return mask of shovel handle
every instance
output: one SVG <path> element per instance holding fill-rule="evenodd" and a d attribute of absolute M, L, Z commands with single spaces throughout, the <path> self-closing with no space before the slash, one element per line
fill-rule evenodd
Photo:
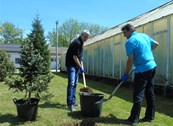
<path fill-rule="evenodd" d="M 113 91 L 109 97 L 110 100 L 112 97 L 121 85 L 122 85 L 123 81 L 121 81 Z"/>
<path fill-rule="evenodd" d="M 113 91 L 109 97 L 109 98 L 113 98 L 112 97 L 121 85 L 122 85 L 123 81 L 121 81 L 118 85 Z M 128 73 L 128 76 L 134 71 L 135 67 Z"/>
<path fill-rule="evenodd" d="M 84 87 L 88 87 L 86 85 L 86 81 L 84 72 L 82 73 L 83 79 Z M 83 62 L 81 61 L 82 68 L 84 69 Z"/>
<path fill-rule="evenodd" d="M 121 81 L 118 85 L 113 91 L 110 95 L 108 99 L 102 99 L 96 102 L 95 104 L 99 104 L 107 101 L 111 99 L 120 86 L 122 85 L 123 81 Z M 134 71 L 135 67 L 128 73 L 128 76 Z"/>

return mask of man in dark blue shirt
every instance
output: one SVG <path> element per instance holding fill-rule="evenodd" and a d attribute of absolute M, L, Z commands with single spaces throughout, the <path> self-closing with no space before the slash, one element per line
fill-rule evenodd
<path fill-rule="evenodd" d="M 73 41 L 70 45 L 67 51 L 66 58 L 66 65 L 68 77 L 67 95 L 67 102 L 68 108 L 71 112 L 75 111 L 74 106 L 76 106 L 78 105 L 76 101 L 76 89 L 78 81 L 79 73 L 85 72 L 84 71 L 84 70 L 81 63 L 81 60 L 83 60 L 83 46 L 85 41 L 89 38 L 90 32 L 88 30 L 84 30 L 78 38 L 74 40 Z"/>
<path fill-rule="evenodd" d="M 154 120 L 155 112 L 155 108 L 154 101 L 155 103 L 154 89 L 154 85 L 152 81 L 154 77 L 155 73 L 156 62 L 155 62 L 152 50 L 154 50 L 159 44 L 158 42 L 151 38 L 147 35 L 143 33 L 137 33 L 134 27 L 130 24 L 128 24 L 121 28 L 123 29 L 122 30 L 124 35 L 127 39 L 125 46 L 126 47 L 126 51 L 128 58 L 126 64 L 125 72 L 123 76 L 122 75 L 122 80 L 125 81 L 128 79 L 128 74 L 133 64 L 135 68 L 135 75 L 134 79 L 135 85 L 134 83 L 133 102 L 133 106 L 131 111 L 131 115 L 129 116 L 128 120 L 124 121 L 125 124 L 127 124 L 131 125 L 136 123 L 139 121 L 139 117 L 143 98 L 145 93 L 147 104 L 145 115 L 145 117 L 140 121 L 146 121 L 151 122 Z"/>

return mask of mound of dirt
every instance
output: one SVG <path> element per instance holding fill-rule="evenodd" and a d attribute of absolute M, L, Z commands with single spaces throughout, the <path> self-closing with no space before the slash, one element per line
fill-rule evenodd
<path fill-rule="evenodd" d="M 80 88 L 80 92 L 85 92 L 91 94 L 93 93 L 92 89 L 88 87 L 83 87 L 85 88 Z"/>
<path fill-rule="evenodd" d="M 96 122 L 88 121 L 84 120 L 86 121 L 78 122 L 68 122 L 64 123 L 61 125 L 59 126 L 99 126 L 94 123 Z"/>

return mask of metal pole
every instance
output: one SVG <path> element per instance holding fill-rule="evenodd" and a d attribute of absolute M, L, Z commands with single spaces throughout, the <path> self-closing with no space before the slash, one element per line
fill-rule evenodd
<path fill-rule="evenodd" d="M 59 64 L 58 53 L 58 19 L 56 22 L 56 72 L 57 72 L 59 68 Z"/>

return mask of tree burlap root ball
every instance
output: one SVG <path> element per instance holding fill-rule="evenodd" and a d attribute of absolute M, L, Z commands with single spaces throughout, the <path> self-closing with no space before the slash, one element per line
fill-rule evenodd
<path fill-rule="evenodd" d="M 92 89 L 88 87 L 83 87 L 85 88 L 80 88 L 80 92 L 83 92 L 91 94 L 93 93 Z"/>

